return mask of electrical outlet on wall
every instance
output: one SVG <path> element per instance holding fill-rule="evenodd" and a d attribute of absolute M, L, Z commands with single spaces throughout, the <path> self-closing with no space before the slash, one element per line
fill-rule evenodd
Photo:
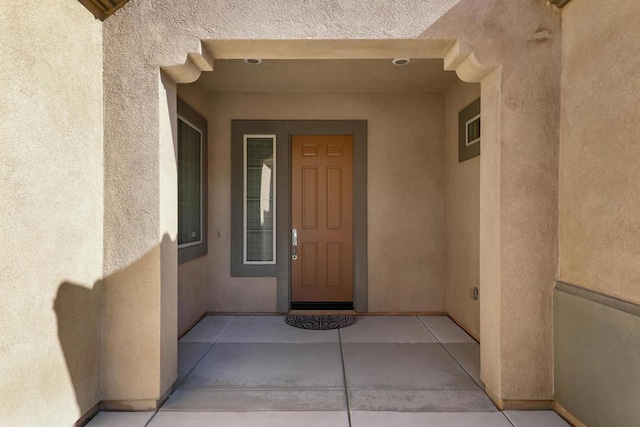
<path fill-rule="evenodd" d="M 473 287 L 471 293 L 471 295 L 472 299 L 477 300 L 479 299 L 479 291 L 478 287 Z"/>

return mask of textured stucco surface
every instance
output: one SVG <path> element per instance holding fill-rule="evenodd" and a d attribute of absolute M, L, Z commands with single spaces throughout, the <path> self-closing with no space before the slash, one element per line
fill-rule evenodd
<path fill-rule="evenodd" d="M 481 249 L 482 316 L 483 340 L 483 379 L 498 396 L 507 399 L 548 399 L 552 396 L 551 353 L 551 289 L 556 270 L 557 141 L 559 93 L 560 13 L 543 2 L 494 0 L 482 2 L 464 0 L 447 13 L 425 36 L 460 39 L 463 51 L 475 53 L 481 64 L 502 67 L 490 76 L 478 70 L 472 58 L 457 69 L 460 75 L 476 76 L 491 93 L 483 99 L 483 108 L 491 129 L 485 134 L 495 143 L 481 159 L 481 239 L 487 242 Z M 167 95 L 157 86 L 157 67 L 183 64 L 186 52 L 201 52 L 200 39 L 372 38 L 413 37 L 432 20 L 422 16 L 437 16 L 454 2 L 433 13 L 438 4 L 359 2 L 342 5 L 316 2 L 293 6 L 286 2 L 257 2 L 250 11 L 215 2 L 203 4 L 137 1 L 105 23 L 106 127 L 105 135 L 117 150 L 112 158 L 107 150 L 107 183 L 105 191 L 108 207 L 105 217 L 105 264 L 108 269 L 131 263 L 156 244 L 164 230 L 158 225 L 155 199 L 159 183 L 155 181 L 158 151 L 155 129 L 159 100 Z M 269 283 L 264 283 L 255 300 L 268 293 Z M 136 187 L 122 185 L 134 180 Z"/>
<path fill-rule="evenodd" d="M 259 0 L 244 8 L 233 2 L 132 1 L 102 26 L 79 3 L 56 1 L 50 5 L 56 12 L 43 16 L 40 3 L 9 1 L 0 5 L 2 98 L 0 194 L 4 201 L 0 223 L 5 238 L 1 247 L 0 291 L 3 340 L 0 344 L 0 383 L 7 386 L 0 407 L 0 417 L 13 425 L 68 425 L 100 399 L 157 399 L 171 386 L 176 368 L 177 303 L 175 135 L 175 84 L 162 80 L 158 67 L 185 63 L 186 53 L 201 51 L 200 39 L 373 39 L 415 37 L 458 1 L 373 0 L 300 2 Z M 474 53 L 482 64 L 501 67 L 482 81 L 484 129 L 480 195 L 482 379 L 502 399 L 548 399 L 552 397 L 551 290 L 557 270 L 564 281 L 640 303 L 638 258 L 637 175 L 633 112 L 638 111 L 638 19 L 632 0 L 613 2 L 575 1 L 564 9 L 562 112 L 560 116 L 560 13 L 542 0 L 463 0 L 424 35 L 432 37 L 459 39 L 462 50 Z M 375 264 L 370 270 L 371 311 L 422 298 L 435 277 L 402 272 L 391 264 L 383 244 L 369 254 Z M 416 164 L 430 154 L 431 145 L 415 147 L 422 156 L 404 158 L 387 139 L 370 158 L 370 167 L 381 174 L 368 182 L 410 209 L 422 208 L 420 200 L 407 200 L 406 182 L 424 172 Z M 399 249 L 396 238 L 409 234 L 403 223 L 392 231 L 385 229 L 387 219 L 412 220 L 412 212 L 394 211 L 374 192 L 369 236 Z M 252 294 L 232 288 L 216 289 L 235 306 L 267 311 L 275 304 L 275 281 L 251 279 Z M 560 192 L 560 267 L 556 268 L 558 141 L 559 117 L 562 121 Z M 104 306 L 103 389 L 100 394 L 99 307 Z M 386 164 L 402 161 L 413 166 L 392 176 Z M 389 294 L 387 283 L 420 283 Z M 434 262 L 438 255 L 423 252 L 414 265 Z M 442 163 L 436 165 L 442 186 L 445 178 Z M 227 245 L 225 233 L 211 245 Z M 428 192 L 435 183 L 420 175 Z M 368 111 L 363 101 L 345 100 Z M 211 294 L 208 307 L 216 308 Z M 438 208 L 444 212 L 444 195 Z"/>
<path fill-rule="evenodd" d="M 640 17 L 637 12 L 637 2 L 630 0 L 611 2 L 581 0 L 569 4 L 563 11 L 562 115 L 560 153 L 559 280 L 639 304 L 640 298 L 640 194 L 640 143 L 638 139 L 638 113 L 640 109 L 640 32 Z"/>
<path fill-rule="evenodd" d="M 209 275 L 208 260 L 208 256 L 203 256 L 178 265 L 178 335 L 183 333 L 207 311 L 208 299 L 208 279 Z M 199 114 L 208 120 L 209 112 L 209 100 L 202 90 L 184 90 L 185 86 L 179 85 L 182 90 L 178 90 L 178 96 Z M 210 166 L 208 171 L 212 172 Z"/>
<path fill-rule="evenodd" d="M 483 292 L 481 299 L 482 379 L 493 394 L 504 400 L 550 400 L 553 396 L 552 353 L 552 290 L 557 268 L 557 206 L 558 144 L 561 40 L 559 11 L 542 1 L 520 0 L 490 0 L 484 1 L 462 0 L 421 36 L 460 39 L 460 50 L 473 53 L 480 64 L 500 67 L 482 81 L 483 133 L 481 162 L 480 242 L 480 281 Z"/>
<path fill-rule="evenodd" d="M 178 335 L 182 334 L 188 330 L 207 310 L 208 296 L 208 270 L 207 257 L 205 256 L 180 264 L 178 270 Z"/>
<path fill-rule="evenodd" d="M 640 189 L 640 145 L 637 134 L 637 120 L 640 109 L 640 35 L 637 30 L 640 26 L 636 2 L 632 0 L 609 2 L 582 0 L 572 2 L 563 10 L 562 104 L 560 138 L 559 212 L 559 280 L 625 301 L 640 303 L 640 200 L 638 196 Z M 571 295 L 556 291 L 555 310 L 555 351 L 557 400 L 572 414 L 589 426 L 636 425 L 640 422 L 638 407 L 640 400 L 638 351 L 640 344 L 640 323 L 638 317 Z"/>
<path fill-rule="evenodd" d="M 103 168 L 102 28 L 100 23 L 76 1 L 54 0 L 46 5 L 56 12 L 43 14 L 41 2 L 32 1 L 5 1 L 0 7 L 0 84 L 2 91 L 0 98 L 0 228 L 2 235 L 0 257 L 0 424 L 10 426 L 69 426 L 100 400 L 100 320 L 103 234 Z"/>
<path fill-rule="evenodd" d="M 458 163 L 458 113 L 464 108 L 480 96 L 480 85 L 458 81 L 451 86 L 446 93 L 445 104 L 445 159 L 446 181 L 446 231 L 447 265 L 446 311 L 477 337 L 480 335 L 480 302 L 471 298 L 471 291 L 474 286 L 479 288 L 479 250 L 480 246 L 479 233 L 480 189 L 480 156 Z"/>
<path fill-rule="evenodd" d="M 457 1 L 416 2 L 407 0 L 396 2 L 359 0 L 346 4 L 332 1 L 304 2 L 259 0 L 244 8 L 231 1 L 188 2 L 137 0 L 126 5 L 104 23 L 104 82 L 105 148 L 104 225 L 105 321 L 106 361 L 103 365 L 105 384 L 105 399 L 157 399 L 167 390 L 176 372 L 174 349 L 166 343 L 175 339 L 178 313 L 172 301 L 176 300 L 178 276 L 175 260 L 175 197 L 175 168 L 168 167 L 175 158 L 170 146 L 175 140 L 175 131 L 170 123 L 175 108 L 174 87 L 170 82 L 161 82 L 160 67 L 184 64 L 188 52 L 202 52 L 201 39 L 362 39 L 409 38 L 416 36 Z M 250 306 L 276 307 L 267 297 L 274 284 L 265 284 L 260 292 L 251 295 Z M 159 368 L 140 366 L 136 355 L 144 352 L 161 363 Z M 117 304 L 132 284 L 138 284 L 134 292 L 130 288 L 125 304 Z M 124 323 L 136 324 L 139 319 L 145 327 L 124 329 Z"/>
<path fill-rule="evenodd" d="M 276 278 L 231 278 L 229 271 L 231 198 L 230 193 L 230 119 L 315 120 L 368 120 L 368 311 L 444 311 L 444 285 L 446 281 L 444 227 L 444 194 L 443 97 L 438 94 L 379 94 L 223 93 L 213 95 L 210 107 L 210 202 L 210 265 L 209 311 L 276 312 Z M 196 83 L 185 87 L 194 90 Z"/>
<path fill-rule="evenodd" d="M 213 102 L 214 98 L 198 83 L 185 85 L 178 85 L 178 96 L 203 115 L 208 121 L 209 144 L 208 153 L 208 187 L 209 195 L 208 234 L 209 250 L 207 256 L 180 266 L 179 287 L 182 296 L 183 277 L 189 276 L 198 280 L 205 279 L 204 283 L 198 282 L 198 294 L 206 311 L 217 312 L 276 313 L 276 278 L 250 278 L 230 277 L 230 247 L 231 197 L 230 188 L 231 184 L 230 145 L 231 118 L 243 118 L 241 114 L 230 114 Z"/>

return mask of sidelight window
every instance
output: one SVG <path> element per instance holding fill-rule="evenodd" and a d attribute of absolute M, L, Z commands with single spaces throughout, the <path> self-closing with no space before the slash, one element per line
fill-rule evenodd
<path fill-rule="evenodd" d="M 276 135 L 244 135 L 244 148 L 243 152 L 244 166 L 243 188 L 244 216 L 243 264 L 276 264 L 276 207 L 275 198 L 276 188 L 275 184 L 276 176 Z"/>

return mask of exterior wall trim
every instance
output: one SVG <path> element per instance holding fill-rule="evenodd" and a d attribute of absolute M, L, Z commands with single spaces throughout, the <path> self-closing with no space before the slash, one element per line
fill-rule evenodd
<path fill-rule="evenodd" d="M 630 302 L 606 295 L 568 283 L 558 281 L 556 285 L 556 290 L 562 292 L 594 302 L 633 315 L 640 317 L 640 306 Z"/>
<path fill-rule="evenodd" d="M 637 355 L 640 348 L 640 336 L 637 332 L 640 327 L 640 318 L 637 305 L 568 284 L 558 283 L 553 294 L 554 350 L 554 381 L 555 401 L 566 411 L 586 425 L 615 425 L 624 426 L 639 425 L 640 415 L 637 410 L 637 397 L 640 390 L 640 368 L 637 363 Z"/>
<path fill-rule="evenodd" d="M 553 410 L 559 415 L 573 426 L 576 427 L 588 427 L 583 423 L 576 417 L 559 403 L 556 401 L 554 401 L 553 406 Z"/>
<path fill-rule="evenodd" d="M 497 408 L 502 411 L 507 410 L 549 410 L 553 408 L 554 402 L 553 400 L 520 400 L 502 399 L 489 387 L 485 383 L 484 388 L 485 392 Z"/>

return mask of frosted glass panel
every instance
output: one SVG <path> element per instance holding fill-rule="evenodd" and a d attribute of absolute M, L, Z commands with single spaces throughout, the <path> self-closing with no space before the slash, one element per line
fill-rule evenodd
<path fill-rule="evenodd" d="M 247 135 L 244 139 L 244 162 L 245 166 L 244 177 L 244 209 L 245 213 L 244 230 L 244 264 L 275 264 L 275 135 Z"/>

